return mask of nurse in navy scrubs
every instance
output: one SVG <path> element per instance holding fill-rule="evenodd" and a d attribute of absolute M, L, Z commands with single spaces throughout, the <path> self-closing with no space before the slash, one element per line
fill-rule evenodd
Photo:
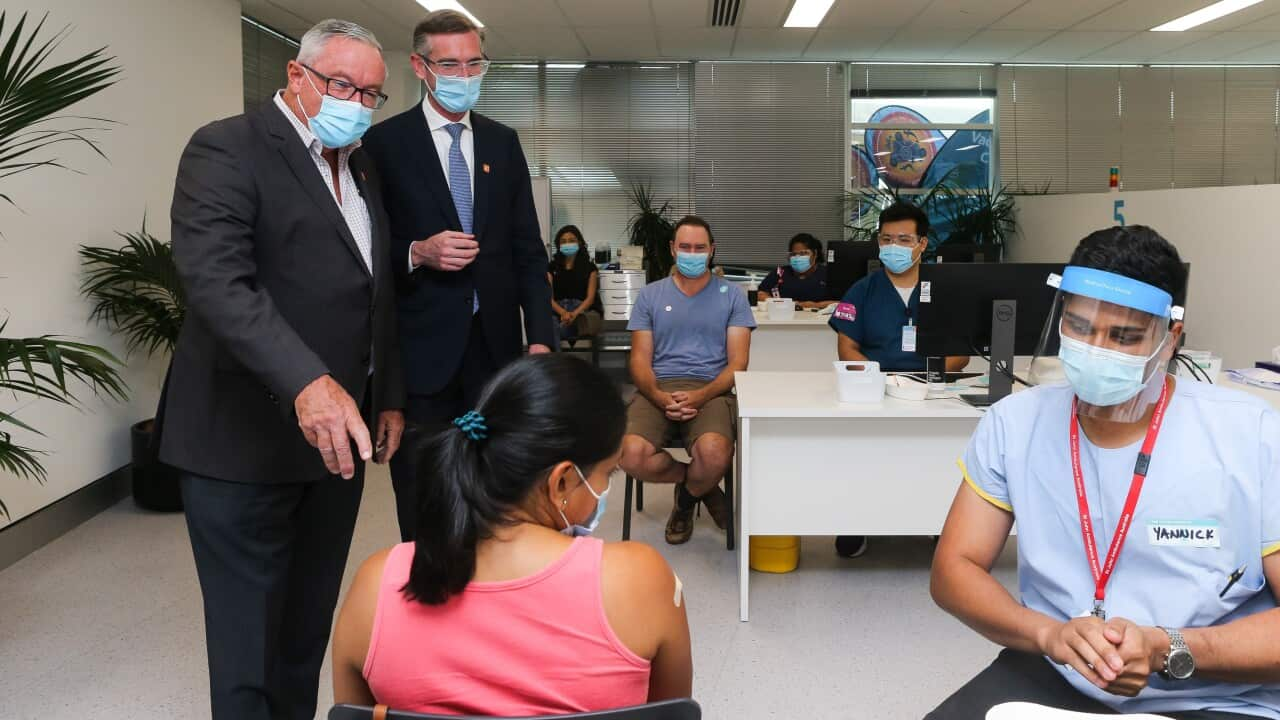
<path fill-rule="evenodd" d="M 880 260 L 884 269 L 871 274 L 854 284 L 834 310 L 829 324 L 837 332 L 838 357 L 845 361 L 868 360 L 878 362 L 882 371 L 893 372 L 925 371 L 927 359 L 916 351 L 916 327 L 919 315 L 919 266 L 928 244 L 929 221 L 926 214 L 916 206 L 903 202 L 896 202 L 880 212 L 878 236 Z M 860 536 L 841 536 L 836 541 L 837 552 L 843 557 L 856 557 L 866 551 L 866 539 Z M 969 357 L 947 357 L 946 371 L 961 371 L 968 363 Z"/>
<path fill-rule="evenodd" d="M 763 302 L 774 296 L 775 289 L 777 296 L 794 300 L 801 309 L 820 309 L 836 303 L 836 298 L 831 295 L 827 285 L 827 271 L 824 261 L 822 242 L 808 233 L 800 233 L 793 237 L 789 244 L 789 264 L 770 272 L 760 284 L 758 290 L 759 301 Z"/>

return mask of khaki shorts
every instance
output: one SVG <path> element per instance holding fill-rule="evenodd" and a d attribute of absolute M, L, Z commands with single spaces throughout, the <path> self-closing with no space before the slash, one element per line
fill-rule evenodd
<path fill-rule="evenodd" d="M 678 439 L 688 452 L 700 436 L 707 433 L 714 433 L 724 436 L 732 442 L 736 437 L 736 400 L 732 394 L 725 394 L 709 400 L 694 418 L 683 423 L 668 420 L 663 409 L 657 407 L 637 391 L 628 408 L 627 434 L 639 435 L 658 449 L 666 447 L 668 443 Z M 700 389 L 709 383 L 700 379 L 677 379 L 659 380 L 658 387 L 665 392 L 686 391 Z"/>

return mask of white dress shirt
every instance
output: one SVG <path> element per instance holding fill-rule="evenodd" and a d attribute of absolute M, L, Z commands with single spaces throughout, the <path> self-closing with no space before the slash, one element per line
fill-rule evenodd
<path fill-rule="evenodd" d="M 286 105 L 282 92 L 278 92 L 274 99 L 276 105 L 290 122 L 298 134 L 343 216 L 348 228 L 358 247 L 366 267 L 372 275 L 372 235 L 371 220 L 367 206 L 350 172 L 349 159 L 352 152 L 361 145 L 360 139 L 338 151 L 338 172 L 341 200 L 335 192 L 331 166 L 322 154 L 325 148 L 321 142 L 310 130 Z"/>
<path fill-rule="evenodd" d="M 429 93 L 422 103 L 422 107 L 439 160 L 441 169 L 447 184 L 449 183 L 449 153 L 453 140 L 446 126 L 455 122 L 445 117 L 432 106 Z M 459 121 L 464 127 L 459 139 L 471 182 L 472 195 L 474 199 L 475 173 L 474 132 L 472 128 L 470 110 Z M 415 268 L 412 257 L 412 246 L 409 255 L 409 271 L 412 272 Z"/>
<path fill-rule="evenodd" d="M 371 220 L 367 206 L 350 172 L 349 159 L 352 152 L 361 145 L 360 139 L 338 151 L 338 172 L 341 195 L 340 202 L 334 188 L 332 169 L 327 159 L 322 156 L 324 145 L 288 107 L 283 98 L 283 92 L 277 92 L 274 99 L 276 105 L 289 120 L 297 132 L 341 212 L 349 230 L 357 245 L 366 267 L 372 277 L 372 235 Z M 369 375 L 373 373 L 373 365 L 371 361 Z"/>

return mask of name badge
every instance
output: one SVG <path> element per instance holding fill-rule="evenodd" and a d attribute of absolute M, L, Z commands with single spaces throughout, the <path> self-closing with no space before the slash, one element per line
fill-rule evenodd
<path fill-rule="evenodd" d="M 1216 521 L 1208 520 L 1196 520 L 1192 521 L 1152 521 L 1147 524 L 1149 543 L 1154 546 L 1216 548 L 1221 547 L 1220 529 Z"/>
<path fill-rule="evenodd" d="M 851 322 L 856 322 L 857 312 L 855 305 L 847 303 L 839 303 L 833 313 L 835 319 Z"/>
<path fill-rule="evenodd" d="M 916 326 L 910 325 L 902 327 L 902 351 L 907 352 L 915 352 L 917 344 L 917 330 Z"/>

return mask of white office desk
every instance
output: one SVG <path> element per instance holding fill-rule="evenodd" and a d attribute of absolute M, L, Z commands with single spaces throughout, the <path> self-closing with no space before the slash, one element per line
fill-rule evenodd
<path fill-rule="evenodd" d="M 905 401 L 886 397 L 881 405 L 848 405 L 838 403 L 834 372 L 829 364 L 824 372 L 743 372 L 736 375 L 739 414 L 738 463 L 740 620 L 748 620 L 749 536 L 755 535 L 939 535 L 962 476 L 957 465 L 982 412 L 958 400 Z"/>
<path fill-rule="evenodd" d="M 762 305 L 752 310 L 758 327 L 752 334 L 749 369 L 753 371 L 830 371 L 834 362 L 837 358 L 837 334 L 828 325 L 831 315 L 802 310 L 796 310 L 793 320 L 785 321 L 771 320 Z"/>
<path fill-rule="evenodd" d="M 823 372 L 745 372 L 736 374 L 739 426 L 737 450 L 740 620 L 748 621 L 750 535 L 939 535 L 962 476 L 957 464 L 983 412 L 959 400 L 904 401 L 886 396 L 880 405 L 840 404 L 834 374 L 829 365 Z M 1259 397 L 1280 410 L 1280 393 L 1224 381 L 1222 385 Z"/>

